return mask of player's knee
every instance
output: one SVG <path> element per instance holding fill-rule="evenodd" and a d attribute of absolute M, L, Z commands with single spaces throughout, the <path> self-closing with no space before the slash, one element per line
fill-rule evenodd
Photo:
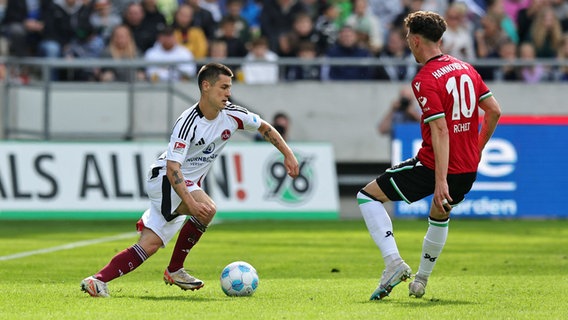
<path fill-rule="evenodd" d="M 139 239 L 138 243 L 144 250 L 148 256 L 152 256 L 155 253 L 161 248 L 163 244 L 161 238 L 159 238 L 154 232 L 149 229 L 145 228 L 141 235 L 140 239 Z"/>

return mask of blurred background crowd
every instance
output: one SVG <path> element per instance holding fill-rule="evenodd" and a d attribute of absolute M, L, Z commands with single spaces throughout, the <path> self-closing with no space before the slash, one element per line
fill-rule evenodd
<path fill-rule="evenodd" d="M 173 69 L 157 65 L 141 68 L 135 72 L 119 68 L 87 68 L 79 70 L 55 72 L 51 78 L 61 81 L 146 81 L 185 80 L 194 78 L 201 61 L 240 58 L 243 62 L 232 66 L 237 75 L 237 80 L 249 83 L 273 83 L 286 80 L 363 80 L 410 81 L 420 66 L 416 64 L 406 44 L 403 20 L 408 13 L 418 10 L 431 10 L 441 14 L 447 19 L 448 29 L 443 38 L 444 52 L 474 64 L 482 59 L 497 59 L 499 64 L 476 66 L 486 81 L 520 81 L 531 83 L 568 80 L 568 69 L 562 65 L 568 57 L 568 0 L 182 0 L 0 0 L 0 57 L 36 57 L 78 59 L 100 59 L 163 61 L 186 61 Z M 281 67 L 273 62 L 281 58 L 296 58 L 307 61 L 321 57 L 338 58 L 376 58 L 380 61 L 405 61 L 399 64 L 367 65 L 326 65 L 305 63 Z M 8 70 L 4 64 L 0 69 L 0 79 L 8 72 L 25 83 L 32 75 L 23 70 Z M 548 59 L 559 62 L 553 66 L 541 62 Z M 521 60 L 525 64 L 512 63 Z"/>

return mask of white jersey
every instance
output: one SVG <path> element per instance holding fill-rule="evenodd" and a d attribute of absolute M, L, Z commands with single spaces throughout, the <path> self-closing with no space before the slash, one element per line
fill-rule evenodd
<path fill-rule="evenodd" d="M 214 161 L 219 155 L 233 133 L 238 130 L 243 130 L 256 133 L 261 123 L 260 117 L 244 108 L 228 102 L 215 119 L 211 120 L 206 119 L 199 108 L 197 103 L 183 112 L 174 125 L 168 148 L 158 159 L 152 167 L 166 168 L 167 160 L 174 161 L 180 163 L 182 172 L 188 186 L 195 184 L 200 186 Z"/>

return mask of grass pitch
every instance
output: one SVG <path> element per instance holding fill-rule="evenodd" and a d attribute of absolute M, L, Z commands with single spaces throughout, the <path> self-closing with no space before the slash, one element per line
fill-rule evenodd
<path fill-rule="evenodd" d="M 112 298 L 92 298 L 79 290 L 79 281 L 102 268 L 113 255 L 134 243 L 138 237 L 134 234 L 121 239 L 70 248 L 8 259 L 19 253 L 69 245 L 126 233 L 134 230 L 134 221 L 0 221 L 0 319 L 235 319 L 567 319 L 568 312 L 568 221 L 523 221 L 461 220 L 457 218 L 451 221 L 448 241 L 428 284 L 426 295 L 422 299 L 408 298 L 407 283 L 401 283 L 384 301 L 368 301 L 369 297 L 376 286 L 383 268 L 382 260 L 362 221 L 298 221 L 224 222 L 211 226 L 200 242 L 189 255 L 186 269 L 206 282 L 205 287 L 195 293 L 164 285 L 161 275 L 169 260 L 173 244 L 159 251 L 135 271 L 108 284 Z M 253 297 L 227 297 L 222 293 L 219 283 L 220 272 L 225 265 L 236 260 L 248 261 L 259 271 L 260 285 Z M 415 272 L 418 268 L 422 239 L 427 227 L 426 221 L 395 220 L 394 225 L 397 242 L 402 255 Z"/>

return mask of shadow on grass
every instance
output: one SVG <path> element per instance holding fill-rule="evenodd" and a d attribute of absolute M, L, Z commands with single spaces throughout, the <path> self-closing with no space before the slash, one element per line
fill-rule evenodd
<path fill-rule="evenodd" d="M 479 303 L 465 300 L 440 299 L 433 297 L 431 298 L 422 299 L 410 298 L 406 300 L 400 300 L 390 299 L 379 301 L 368 301 L 364 303 L 386 304 L 393 305 L 398 305 L 404 307 L 427 307 L 446 306 L 469 305 L 475 305 Z"/>
<path fill-rule="evenodd" d="M 200 302 L 215 302 L 219 301 L 230 300 L 230 299 L 219 298 L 199 296 L 154 296 L 129 295 L 123 295 L 125 296 L 115 297 L 121 299 L 121 298 L 128 299 L 137 299 L 151 301 L 179 301 Z"/>

